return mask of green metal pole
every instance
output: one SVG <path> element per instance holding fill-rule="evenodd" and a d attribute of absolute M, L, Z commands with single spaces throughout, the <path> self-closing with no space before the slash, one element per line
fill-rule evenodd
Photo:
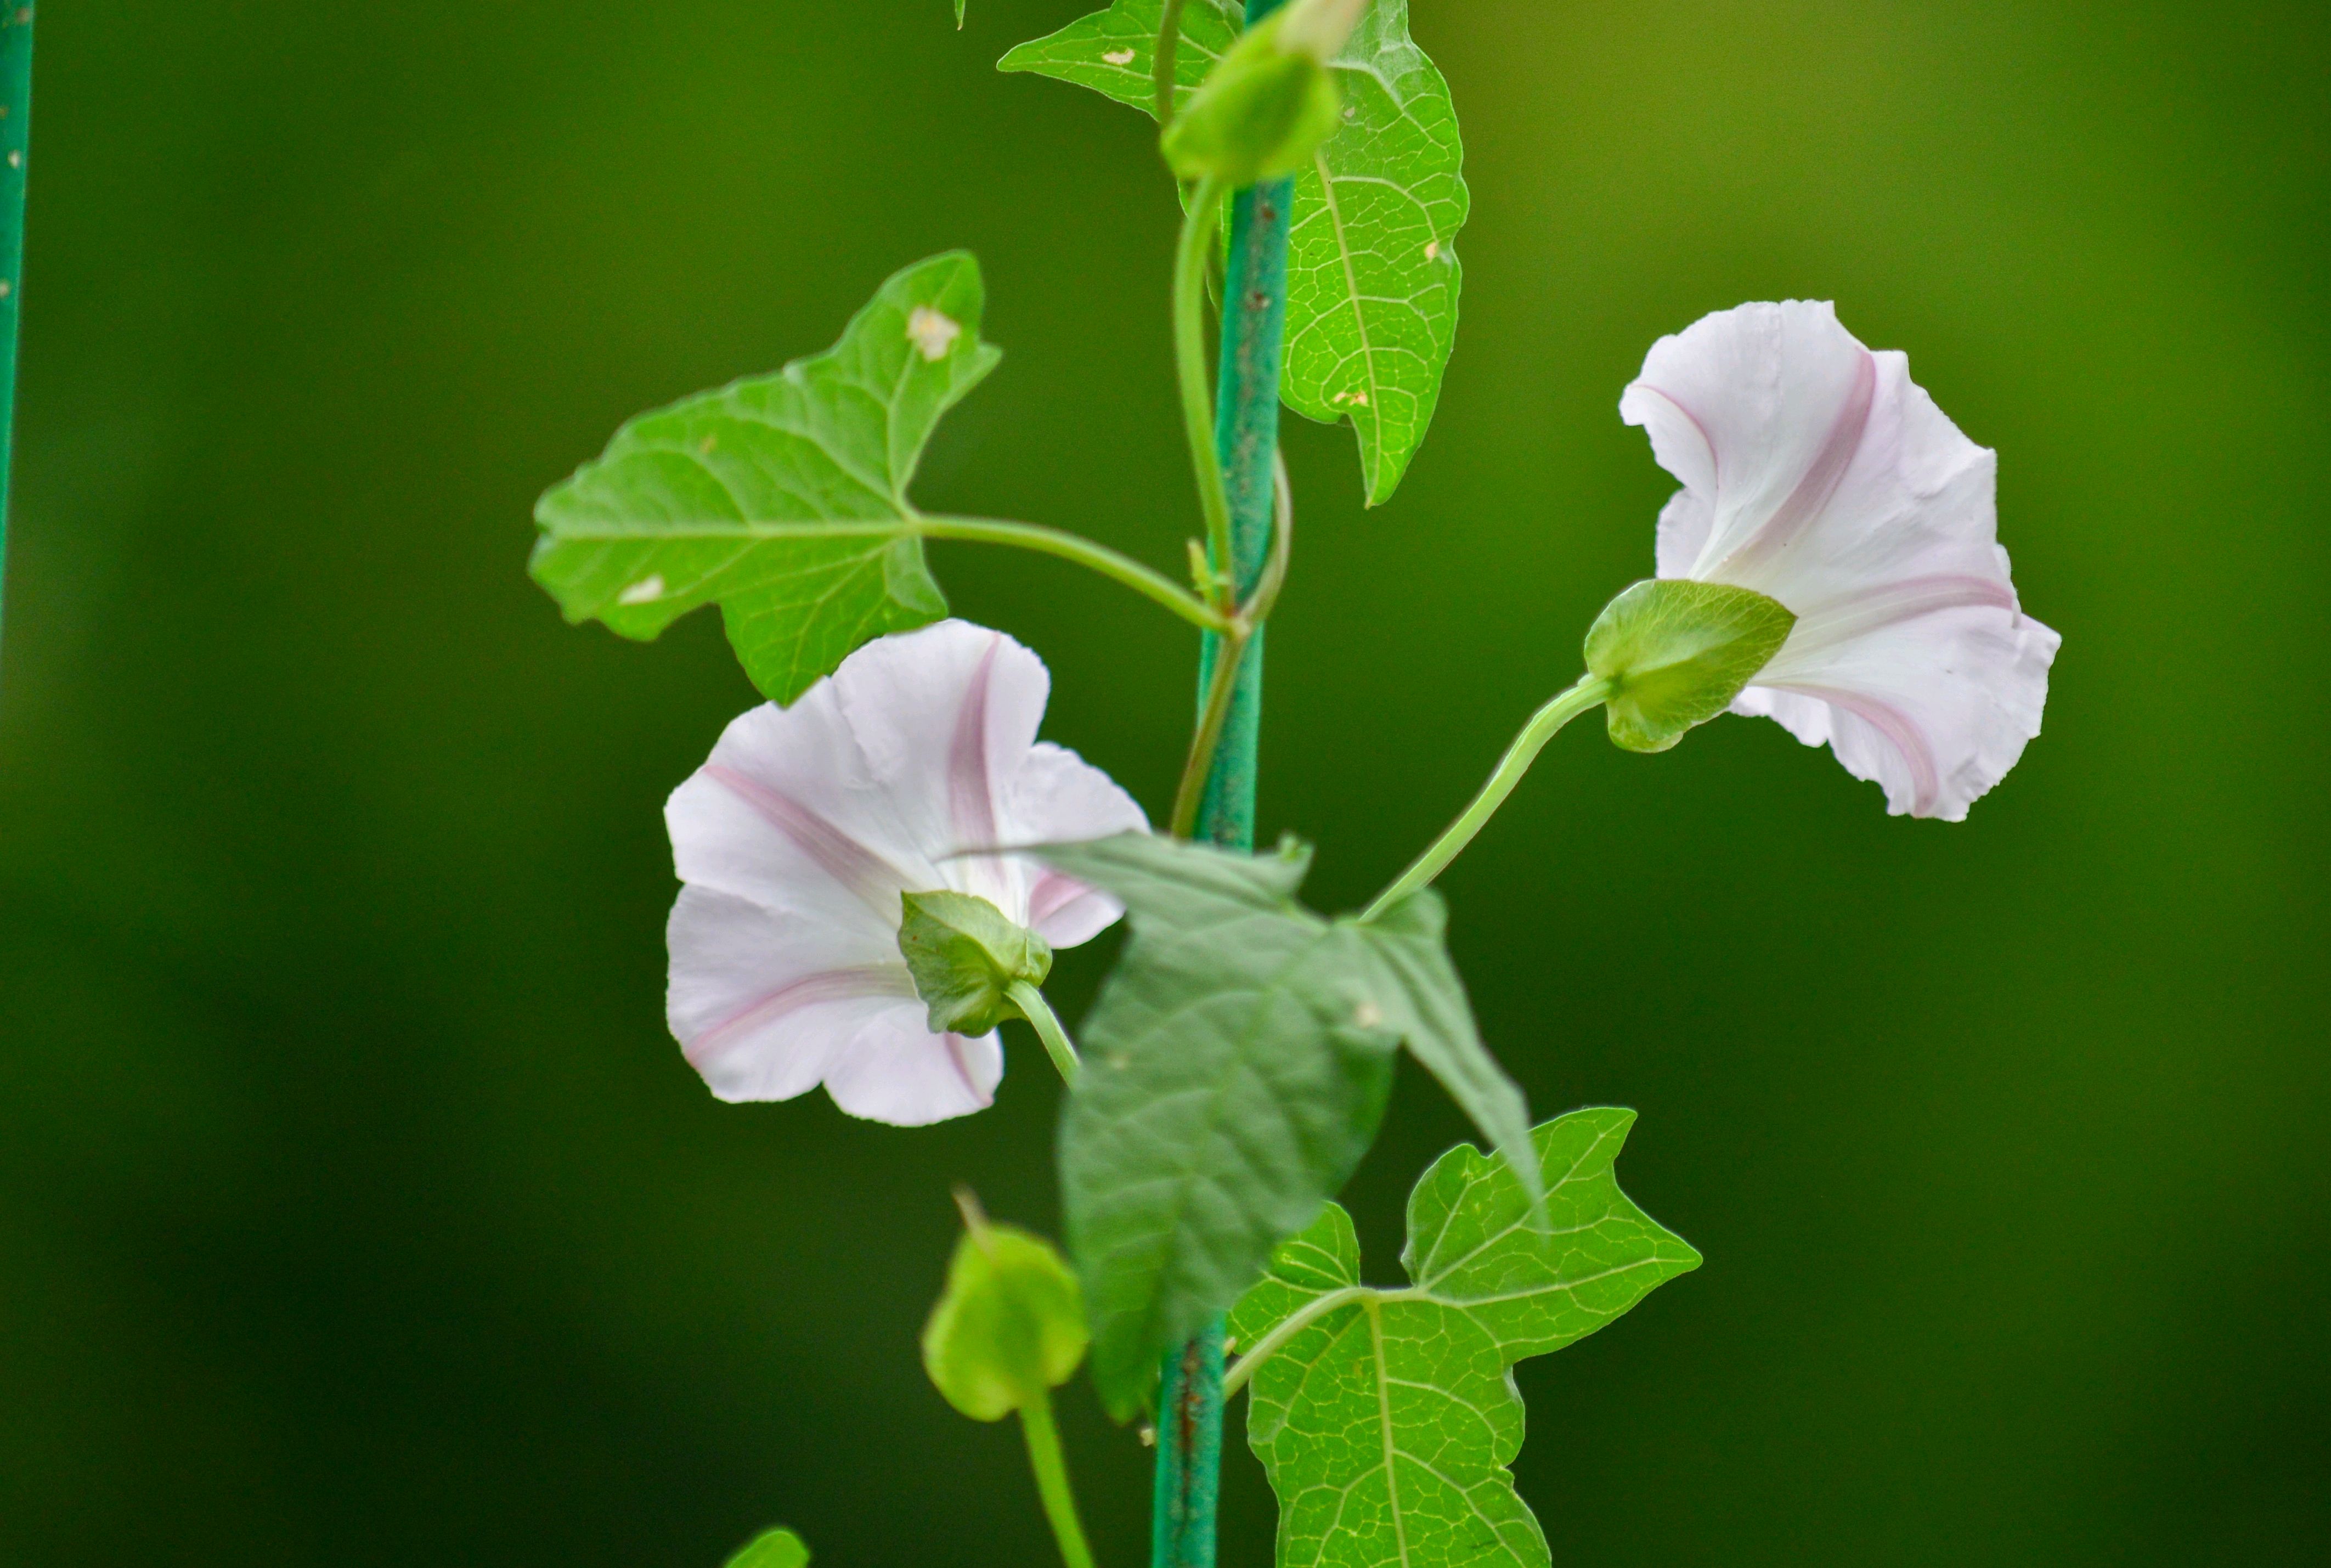
<path fill-rule="evenodd" d="M 1252 590 L 1270 550 L 1292 181 L 1282 178 L 1235 195 L 1225 271 L 1215 441 L 1231 510 L 1233 580 L 1242 597 Z M 1220 1318 L 1164 1359 L 1153 1514 L 1153 1568 L 1214 1568 L 1223 1427 L 1223 1325 Z M 1203 795 L 1198 834 L 1213 843 L 1250 850 L 1253 841 L 1264 636 L 1259 629 L 1245 648 L 1228 717 Z M 1199 690 L 1204 692 L 1221 643 L 1210 634 L 1202 648 Z M 1247 0 L 1246 19 L 1250 25 L 1277 8 L 1281 0 Z"/>
<path fill-rule="evenodd" d="M 0 587 L 4 589 L 9 480 L 13 451 L 19 311 L 22 284 L 33 8 L 27 5 L 9 5 L 0 14 Z"/>

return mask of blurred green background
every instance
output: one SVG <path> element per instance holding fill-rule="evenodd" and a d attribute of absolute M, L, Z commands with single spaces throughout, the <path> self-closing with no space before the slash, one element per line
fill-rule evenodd
<path fill-rule="evenodd" d="M 831 1564 L 1048 1562 L 1015 1435 L 957 1419 L 923 1381 L 913 1346 L 971 1182 L 999 1217 L 1056 1228 L 1049 1141 L 1059 1090 L 1025 1036 L 993 1113 L 913 1134 L 850 1123 L 823 1098 L 737 1109 L 711 1102 L 663 1031 L 661 925 L 673 889 L 658 807 L 752 696 L 708 617 L 647 648 L 566 626 L 524 576 L 531 501 L 636 410 L 823 347 L 890 270 L 956 244 L 984 257 L 1004 368 L 944 427 L 920 489 L 927 503 L 1075 526 L 1170 567 L 1194 522 L 1172 398 L 1165 286 L 1175 206 L 1138 117 L 1067 86 L 992 71 L 1004 48 L 1074 15 L 1077 0 L 976 0 L 961 35 L 942 2 L 89 3 L 43 12 L 17 508 L 0 708 L 0 1563 L 710 1564 L 764 1523 L 795 1524 Z M 1604 1334 L 1519 1372 L 1532 1421 L 1518 1478 L 1565 1563 L 2318 1563 L 2331 1558 L 2331 1244 L 2326 917 L 2326 459 L 2331 459 L 2331 10 L 2305 4 L 1417 0 L 1416 32 L 1454 83 L 1470 152 L 1464 323 L 1436 429 L 1392 506 L 1365 512 L 1348 432 L 1289 424 L 1302 543 L 1271 641 L 1262 826 L 1316 837 L 1321 904 L 1358 902 L 1459 805 L 1526 711 L 1576 672 L 1578 636 L 1609 594 L 1646 571 L 1666 479 L 1613 404 L 1653 337 L 1746 298 L 1826 297 L 2002 458 L 2002 523 L 2027 606 L 2066 634 L 2042 739 L 1962 828 L 1887 819 L 1878 793 L 1765 722 L 1720 721 L 1657 760 L 1567 734 L 1445 889 L 1486 1031 L 1539 1107 L 1640 1107 L 1626 1184 L 1709 1259 Z M 1164 614 L 1065 565 L 939 547 L 959 611 L 1026 639 L 1056 672 L 1049 729 L 1165 808 L 1193 697 L 1189 638 Z M 1406 1186 L 1465 1126 L 1413 1072 L 1352 1194 L 1378 1278 L 1392 1277 Z M 1105 1563 L 1141 1560 L 1147 1455 L 1072 1390 L 1065 1418 Z M 1232 1458 L 1225 1563 L 1267 1563 L 1270 1501 L 1242 1444 Z M 1074 1015 L 1108 944 L 1068 955 L 1057 991 Z"/>

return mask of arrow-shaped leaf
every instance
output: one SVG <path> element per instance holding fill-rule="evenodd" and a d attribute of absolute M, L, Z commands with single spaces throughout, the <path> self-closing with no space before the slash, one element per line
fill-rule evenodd
<path fill-rule="evenodd" d="M 1447 81 L 1408 34 L 1408 0 L 1375 0 L 1333 66 L 1344 100 L 1345 124 L 1298 180 L 1289 256 L 1283 398 L 1295 411 L 1325 423 L 1349 419 L 1357 433 L 1369 505 L 1389 499 L 1429 428 L 1456 331 L 1461 276 L 1452 241 L 1469 214 L 1461 143 Z M 1153 65 L 1163 0 L 1116 0 L 1110 7 L 1008 52 L 999 68 L 1051 75 L 1154 113 Z M 1179 94 L 1186 98 L 1236 35 L 1243 9 L 1229 0 L 1187 0 L 1175 65 Z"/>
<path fill-rule="evenodd" d="M 864 641 L 943 618 L 947 603 L 926 565 L 920 540 L 895 528 L 914 516 L 906 490 L 937 419 L 994 367 L 1001 352 L 978 337 L 984 295 L 977 261 L 960 252 L 927 260 L 891 277 L 829 351 L 632 420 L 616 432 L 604 454 L 541 498 L 531 573 L 574 622 L 596 618 L 623 636 L 649 641 L 690 609 L 718 602 L 732 645 L 755 684 L 775 701 L 789 702 Z"/>
<path fill-rule="evenodd" d="M 1463 1145 L 1441 1157 L 1418 1184 L 1408 1205 L 1407 1288 L 1373 1288 L 1359 1284 L 1359 1250 L 1348 1214 L 1337 1204 L 1275 1254 L 1269 1277 L 1237 1305 L 1229 1330 L 1246 1354 L 1232 1377 L 1250 1383 L 1249 1438 L 1280 1499 L 1279 1568 L 1548 1568 L 1546 1541 L 1507 1469 L 1521 1447 L 1525 1414 L 1508 1370 L 1518 1360 L 1554 1351 L 1606 1325 L 1665 1280 L 1698 1266 L 1699 1255 L 1642 1212 L 1619 1190 L 1612 1169 L 1634 1113 L 1609 1108 L 1577 1111 L 1538 1127 L 1534 1137 L 1548 1188 L 1542 1216 L 1504 1163 Z"/>

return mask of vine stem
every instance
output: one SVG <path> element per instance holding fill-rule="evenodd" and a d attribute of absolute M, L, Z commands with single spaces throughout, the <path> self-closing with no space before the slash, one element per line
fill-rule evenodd
<path fill-rule="evenodd" d="M 1375 920 L 1401 899 L 1429 885 L 1456 859 L 1508 797 L 1547 742 L 1573 718 L 1604 701 L 1611 693 L 1608 682 L 1588 675 L 1550 700 L 1524 726 L 1478 795 L 1403 873 L 1375 898 L 1360 917 L 1363 921 Z"/>
<path fill-rule="evenodd" d="M 1080 1058 L 1061 1023 L 1037 986 L 1022 979 L 1012 983 L 1006 993 L 1037 1034 L 1067 1086 L 1073 1088 L 1080 1071 Z"/>
<path fill-rule="evenodd" d="M 1193 464 L 1200 477 L 1202 502 L 1209 504 L 1208 469 L 1219 472 L 1227 527 L 1218 534 L 1208 518 L 1213 569 L 1231 584 L 1232 598 L 1216 608 L 1253 602 L 1271 559 L 1289 243 L 1294 182 L 1280 178 L 1234 195 L 1223 287 L 1220 365 L 1210 443 L 1192 423 Z M 1214 1568 L 1223 1428 L 1223 1322 L 1218 1316 L 1164 1358 L 1158 1402 L 1158 1442 L 1153 1504 L 1152 1568 Z M 1200 690 L 1211 695 L 1219 672 L 1227 688 L 1218 736 L 1206 751 L 1194 834 L 1220 846 L 1250 850 L 1254 832 L 1264 631 L 1259 622 L 1244 637 L 1209 632 L 1201 649 Z M 1204 405 L 1193 394 L 1191 368 L 1197 365 L 1196 393 L 1204 393 L 1203 356 L 1182 347 L 1186 340 L 1203 350 L 1203 300 L 1206 252 L 1191 240 L 1194 229 L 1211 240 L 1221 195 L 1204 181 L 1191 201 L 1176 268 L 1176 337 L 1185 412 Z M 1281 0 L 1246 0 L 1246 23 L 1251 26 L 1277 8 Z M 1175 62 L 1167 57 L 1157 69 L 1170 80 Z"/>
<path fill-rule="evenodd" d="M 1177 372 L 1185 430 L 1213 572 L 1227 579 L 1232 554 L 1232 522 L 1207 374 L 1204 343 L 1204 312 L 1207 268 L 1213 238 L 1220 223 L 1223 190 L 1219 179 L 1210 176 L 1199 182 L 1189 197 L 1176 253 L 1173 300 Z"/>
<path fill-rule="evenodd" d="M 1039 1393 L 1035 1399 L 1021 1407 L 1020 1414 L 1028 1452 L 1042 1501 L 1066 1568 L 1094 1568 L 1094 1560 L 1080 1523 L 1048 1394 Z"/>
<path fill-rule="evenodd" d="M 33 26 L 33 4 L 11 1 L 0 12 L 0 149 L 6 156 L 0 159 L 0 581 L 4 581 L 15 396 L 19 313 L 23 277 L 24 228 Z"/>

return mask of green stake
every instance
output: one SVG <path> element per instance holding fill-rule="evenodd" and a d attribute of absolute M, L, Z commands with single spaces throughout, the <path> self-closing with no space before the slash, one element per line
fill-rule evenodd
<path fill-rule="evenodd" d="M 19 310 L 21 293 L 33 9 L 28 5 L 9 5 L 0 14 L 0 585 L 4 585 L 9 480 L 13 451 Z"/>
<path fill-rule="evenodd" d="M 1232 560 L 1227 565 L 1241 596 L 1252 591 L 1270 550 L 1292 180 L 1282 178 L 1235 195 L 1225 274 L 1216 415 L 1216 446 L 1231 511 Z M 1153 1512 L 1153 1568 L 1214 1568 L 1223 1426 L 1223 1327 L 1220 1320 L 1165 1358 L 1161 1385 Z M 1218 844 L 1250 850 L 1253 841 L 1263 641 L 1260 629 L 1245 648 L 1230 708 L 1201 804 L 1198 836 Z M 1220 641 L 1209 634 L 1202 649 L 1200 678 L 1202 702 Z M 1249 26 L 1276 9 L 1280 0 L 1246 0 Z"/>

